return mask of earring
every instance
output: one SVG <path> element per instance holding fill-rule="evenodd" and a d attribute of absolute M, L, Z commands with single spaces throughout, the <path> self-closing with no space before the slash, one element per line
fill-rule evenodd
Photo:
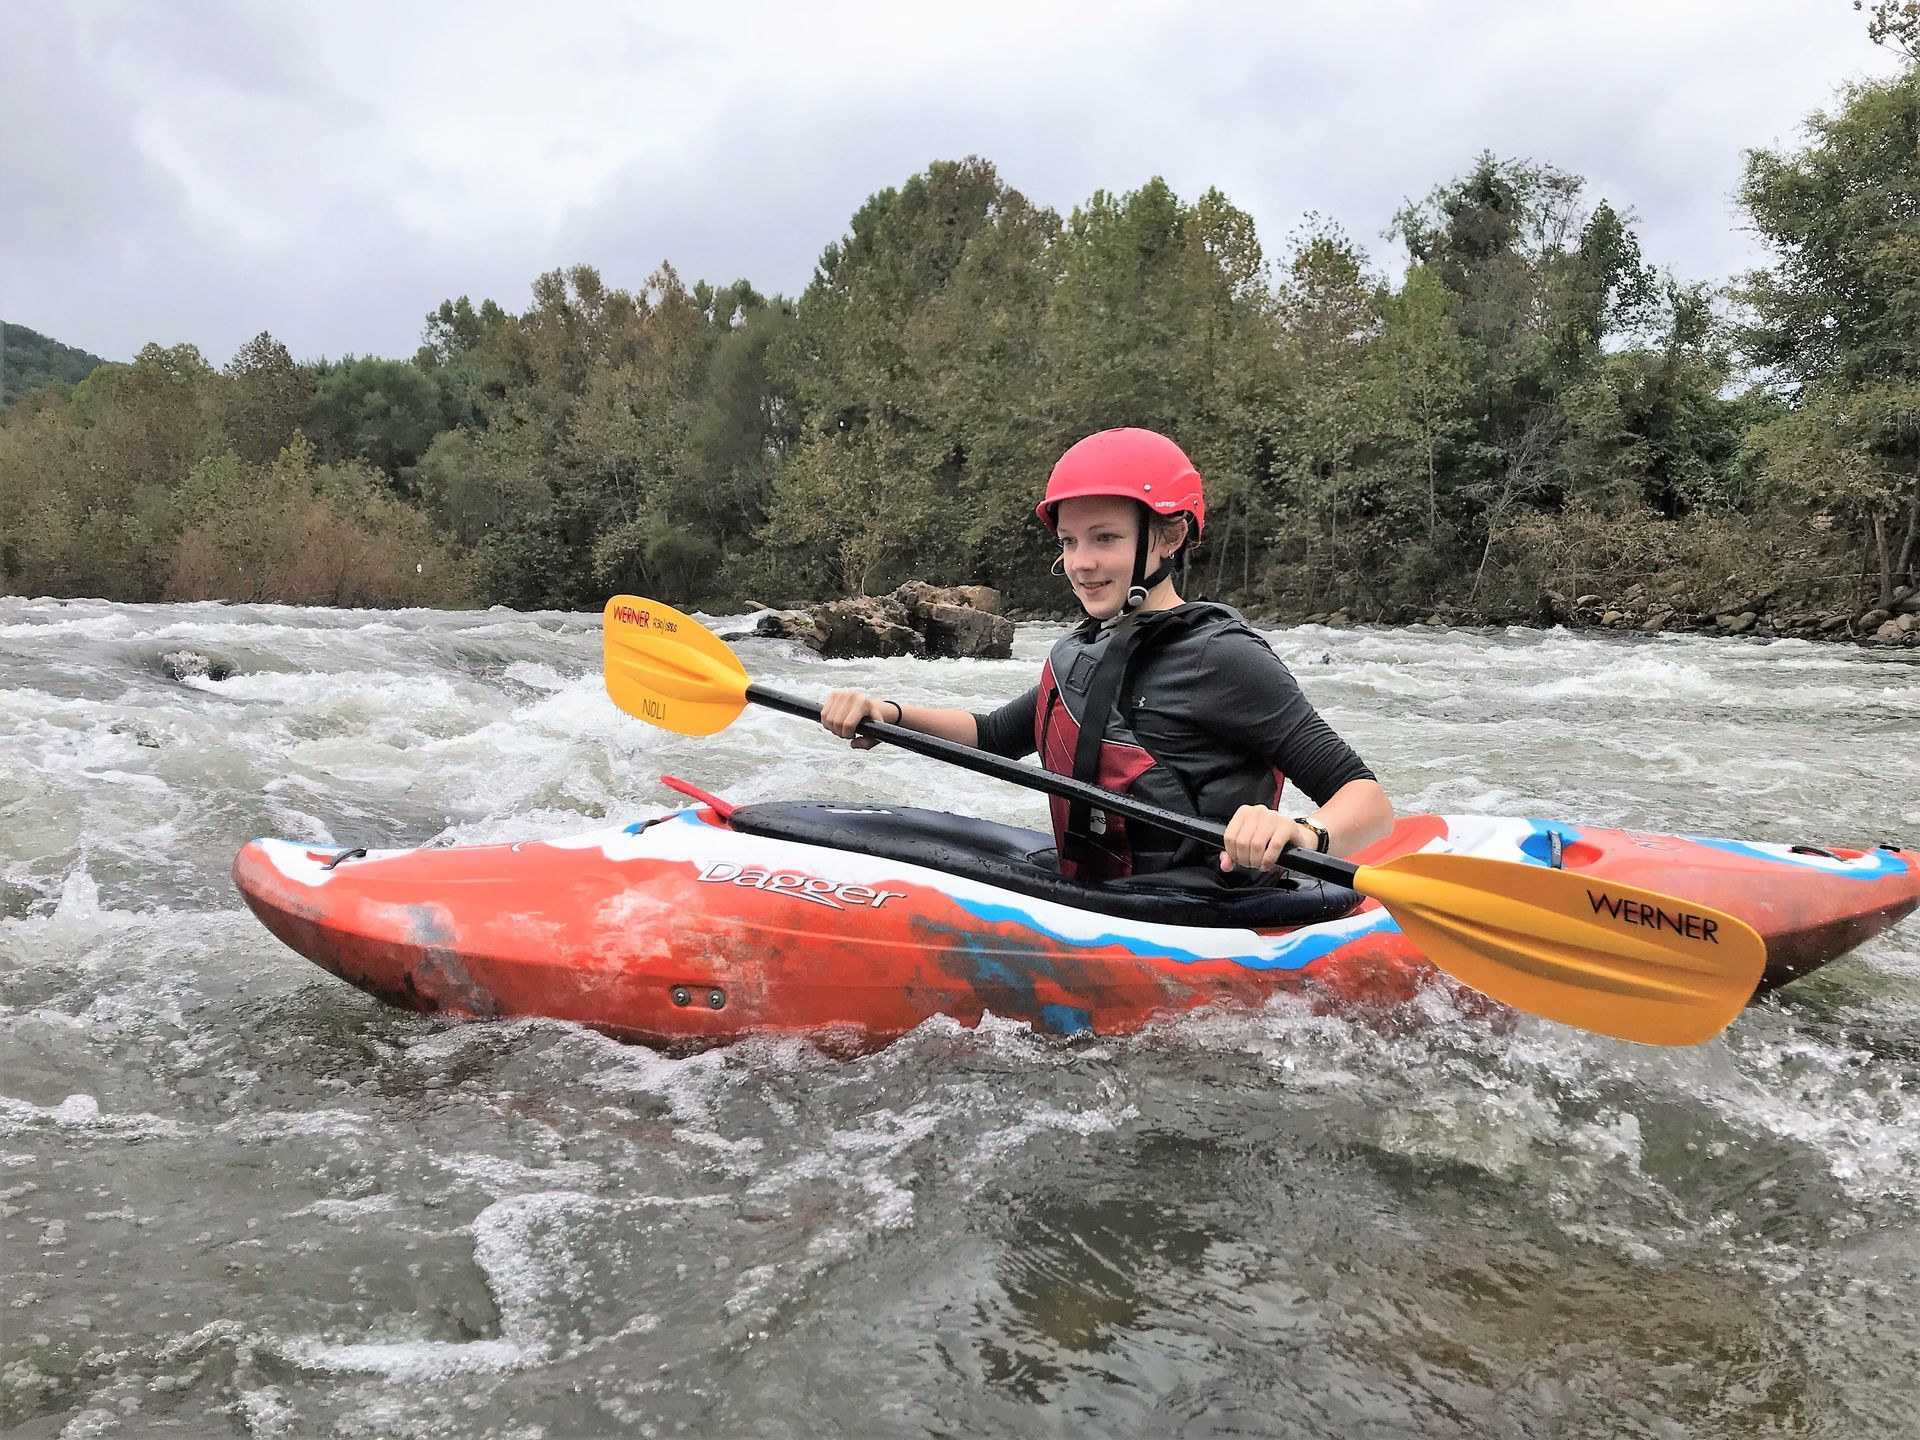
<path fill-rule="evenodd" d="M 1064 577 L 1064 554 L 1057 554 L 1054 562 L 1050 570 L 1050 574 L 1055 577 Z"/>

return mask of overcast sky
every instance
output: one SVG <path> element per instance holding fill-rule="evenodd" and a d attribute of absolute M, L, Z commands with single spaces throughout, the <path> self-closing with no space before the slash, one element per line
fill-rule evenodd
<path fill-rule="evenodd" d="M 301 356 L 413 353 L 428 309 L 459 293 L 523 309 L 538 271 L 585 260 L 628 289 L 669 258 L 687 280 L 749 278 L 760 290 L 797 294 L 862 199 L 939 159 L 981 154 L 1030 199 L 1065 212 L 1099 188 L 1122 192 L 1162 174 L 1184 198 L 1215 185 L 1254 216 L 1271 257 L 1309 210 L 1335 221 L 1391 264 L 1382 233 L 1397 207 L 1461 172 L 1481 149 L 1551 163 L 1587 177 L 1591 193 L 1637 212 L 1648 258 L 1690 279 L 1723 279 L 1761 258 L 1732 201 L 1745 148 L 1796 144 L 1800 122 L 1851 79 L 1894 69 L 1846 0 L 1405 0 L 1401 3 L 975 3 L 934 8 L 910 3 L 494 3 L 8 0 L 0 66 L 0 315 L 112 359 L 147 343 L 192 341 L 217 365 L 263 328 Z"/>

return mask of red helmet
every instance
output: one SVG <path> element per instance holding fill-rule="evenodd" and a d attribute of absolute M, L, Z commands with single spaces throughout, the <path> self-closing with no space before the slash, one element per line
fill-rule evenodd
<path fill-rule="evenodd" d="M 1202 477 L 1184 452 L 1172 440 L 1156 432 L 1137 428 L 1117 428 L 1094 433 L 1070 447 L 1052 469 L 1044 497 L 1035 512 L 1051 532 L 1056 530 L 1055 507 L 1067 498 L 1112 496 L 1138 500 L 1156 514 L 1166 516 L 1187 512 L 1193 516 L 1193 539 L 1198 539 L 1206 520 Z"/>

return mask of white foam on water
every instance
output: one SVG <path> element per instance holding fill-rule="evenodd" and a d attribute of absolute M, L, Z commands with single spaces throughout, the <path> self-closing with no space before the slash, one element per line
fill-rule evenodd
<path fill-rule="evenodd" d="M 276 1384 L 251 1387 L 241 1385 L 237 1388 L 236 1405 L 250 1440 L 275 1440 L 295 1433 L 298 1422 L 298 1414 L 282 1388 Z"/>
<path fill-rule="evenodd" d="M 1564 1164 L 1571 1152 L 1582 1157 L 1580 1168 L 1639 1170 L 1641 1155 L 1639 1119 L 1631 1113 L 1608 1111 L 1592 1119 L 1569 1123 L 1556 1096 L 1540 1092 L 1522 1082 L 1476 1093 L 1435 1090 L 1424 1103 L 1401 1104 L 1385 1115 L 1376 1140 L 1384 1149 L 1413 1158 L 1467 1164 L 1493 1175 L 1514 1176 L 1537 1171 L 1548 1156 L 1554 1164 Z"/>
<path fill-rule="evenodd" d="M 585 1279 L 584 1262 L 566 1241 L 573 1223 L 606 1208 L 606 1202 L 581 1192 L 556 1190 L 510 1195 L 492 1203 L 472 1222 L 475 1261 L 483 1273 L 499 1310 L 502 1332 L 525 1345 L 551 1349 L 558 1338 L 553 1311 L 565 1313 L 567 1292 L 579 1288 Z"/>
<path fill-rule="evenodd" d="M 373 1374 L 392 1380 L 431 1380 L 466 1375 L 507 1373 L 550 1364 L 607 1341 L 646 1332 L 657 1326 L 657 1316 L 633 1315 L 606 1336 L 581 1335 L 573 1321 L 592 1282 L 594 1255 L 586 1221 L 603 1220 L 636 1202 L 622 1198 L 619 1204 L 577 1191 L 551 1190 L 508 1195 L 489 1204 L 470 1222 L 474 1259 L 498 1310 L 500 1336 L 466 1341 L 396 1338 L 344 1341 L 314 1337 L 290 1337 L 267 1342 L 271 1350 L 301 1368 L 322 1373 Z"/>
<path fill-rule="evenodd" d="M 51 920 L 55 924 L 74 928 L 89 927 L 98 922 L 129 924 L 136 923 L 140 917 L 124 912 L 102 910 L 97 883 L 83 866 L 69 872 L 63 881 Z"/>
<path fill-rule="evenodd" d="M 987 1163 L 1021 1147 L 1039 1136 L 1063 1132 L 1086 1138 L 1098 1134 L 1114 1132 L 1124 1123 L 1139 1118 L 1139 1111 L 1131 1103 L 1116 1107 L 1068 1111 L 1040 1103 L 1023 1112 L 1011 1124 L 983 1135 L 973 1148 L 972 1160 Z"/>
<path fill-rule="evenodd" d="M 501 1156 L 482 1152 L 466 1152 L 435 1158 L 435 1165 L 459 1183 L 481 1189 L 500 1197 L 512 1196 L 531 1183 L 558 1184 L 579 1187 L 593 1184 L 603 1178 L 600 1167 L 589 1162 L 561 1161 L 545 1166 L 530 1165 Z"/>
<path fill-rule="evenodd" d="M 103 1113 L 95 1096 L 76 1093 L 53 1105 L 42 1105 L 0 1094 L 0 1136 L 17 1137 L 41 1130 L 100 1138 L 131 1140 L 182 1137 L 190 1132 L 180 1123 L 152 1113 Z"/>
<path fill-rule="evenodd" d="M 558 1022 L 535 1017 L 519 1017 L 490 1022 L 485 1025 L 453 1025 L 441 1030 L 424 1032 L 409 1039 L 404 1047 L 404 1057 L 410 1064 L 423 1069 L 440 1069 L 474 1058 L 508 1053 L 522 1046 L 533 1036 L 548 1033 L 558 1033 L 570 1036 L 576 1032 Z"/>
<path fill-rule="evenodd" d="M 543 1349 L 507 1339 L 464 1341 L 403 1340 L 399 1341 L 331 1342 L 296 1337 L 273 1342 L 268 1346 L 286 1361 L 305 1370 L 328 1374 L 376 1374 L 392 1380 L 432 1380 L 479 1373 L 504 1373 L 522 1369 L 546 1358 Z"/>
<path fill-rule="evenodd" d="M 934 1133 L 950 1117 L 944 1108 L 925 1106 L 902 1113 L 885 1108 L 868 1114 L 860 1128 L 831 1131 L 820 1150 L 810 1151 L 775 1168 L 762 1171 L 751 1183 L 749 1193 L 757 1195 L 783 1194 L 812 1181 L 829 1180 L 857 1187 L 870 1201 L 857 1228 L 835 1227 L 816 1235 L 808 1250 L 816 1256 L 841 1253 L 857 1230 L 899 1229 L 913 1224 L 914 1196 L 903 1179 L 892 1172 L 906 1151 Z"/>
<path fill-rule="evenodd" d="M 1909 1205 L 1920 1202 L 1920 1074 L 1890 1068 L 1870 1052 L 1791 1032 L 1766 1035 L 1741 1047 L 1739 1080 L 1698 1094 L 1698 1099 L 1714 1106 L 1728 1125 L 1737 1130 L 1792 1141 L 1817 1157 L 1825 1170 L 1852 1200 L 1864 1204 L 1896 1200 Z"/>
<path fill-rule="evenodd" d="M 372 1131 L 373 1119 L 361 1112 L 335 1108 L 301 1111 L 251 1111 L 220 1123 L 215 1129 L 215 1134 L 244 1143 L 277 1144 L 294 1135 L 333 1140 L 365 1138 Z"/>
<path fill-rule="evenodd" d="M 419 717 L 470 717 L 489 711 L 498 697 L 476 683 L 441 675 L 388 671 L 339 672 L 311 671 L 238 673 L 220 681 L 198 676 L 181 681 L 183 685 L 227 698 L 257 701 L 328 717 L 336 721 L 367 720 L 403 714 Z"/>
<path fill-rule="evenodd" d="M 733 1138 L 721 1133 L 728 1091 L 738 1080 L 729 1052 L 720 1049 L 674 1058 L 638 1046 L 624 1046 L 594 1036 L 600 1063 L 580 1076 L 581 1082 L 600 1091 L 622 1097 L 644 1096 L 665 1103 L 674 1142 L 700 1152 L 700 1166 L 731 1175 L 749 1175 L 757 1171 L 765 1141 L 755 1136 Z"/>
<path fill-rule="evenodd" d="M 579 686 L 579 677 L 562 674 L 550 664 L 522 661 L 514 661 L 505 667 L 503 673 L 506 677 L 530 688 L 550 693 L 555 693 Z"/>
<path fill-rule="evenodd" d="M 734 1277 L 734 1287 L 724 1303 L 724 1309 L 729 1316 L 739 1317 L 751 1314 L 764 1314 L 763 1300 L 793 1277 L 787 1273 L 787 1267 L 771 1264 L 764 1264 L 743 1269 Z"/>
<path fill-rule="evenodd" d="M 390 1193 L 379 1193 L 357 1198 L 323 1198 L 290 1213 L 295 1217 L 312 1216 L 337 1223 L 356 1223 L 371 1215 L 392 1213 L 401 1207 L 400 1198 Z"/>
<path fill-rule="evenodd" d="M 1650 652 L 1637 652 L 1590 673 L 1575 674 L 1522 686 L 1516 693 L 1521 697 L 1537 700 L 1602 699 L 1611 702 L 1719 698 L 1723 689 L 1703 666 Z"/>
<path fill-rule="evenodd" d="M 129 967 L 124 956 L 88 957 L 85 968 L 92 974 L 105 975 L 104 984 L 120 983 L 124 987 L 94 995 L 77 1018 L 80 1025 L 97 1043 L 124 1037 L 144 1037 L 153 1034 L 158 1026 L 177 1034 L 188 1032 L 185 1008 L 192 996 L 188 982 L 180 976 L 167 974 L 126 984 Z"/>
<path fill-rule="evenodd" d="M 1427 987 L 1382 1026 L 1371 1017 L 1322 1013 L 1303 997 L 1278 997 L 1257 1011 L 1195 1014 L 1171 1033 L 1207 1053 L 1240 1048 L 1262 1057 L 1288 1092 L 1337 1106 L 1349 1128 L 1344 1141 L 1404 1159 L 1422 1171 L 1459 1165 L 1526 1189 L 1532 1208 L 1545 1208 L 1559 1229 L 1627 1256 L 1648 1259 L 1686 1238 L 1669 1220 L 1660 1182 L 1648 1175 L 1645 1126 L 1636 1106 L 1649 1078 L 1639 1073 L 1652 1051 L 1533 1019 L 1463 1012 L 1452 986 Z M 1590 1213 L 1592 1196 L 1605 1194 L 1651 1197 L 1621 1223 Z"/>

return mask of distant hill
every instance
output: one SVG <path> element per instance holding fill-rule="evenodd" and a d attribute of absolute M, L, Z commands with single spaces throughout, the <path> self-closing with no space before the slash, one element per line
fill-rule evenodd
<path fill-rule="evenodd" d="M 52 383 L 76 384 L 104 361 L 100 357 L 60 343 L 23 326 L 0 322 L 0 412 L 4 412 L 20 397 L 33 389 Z"/>

